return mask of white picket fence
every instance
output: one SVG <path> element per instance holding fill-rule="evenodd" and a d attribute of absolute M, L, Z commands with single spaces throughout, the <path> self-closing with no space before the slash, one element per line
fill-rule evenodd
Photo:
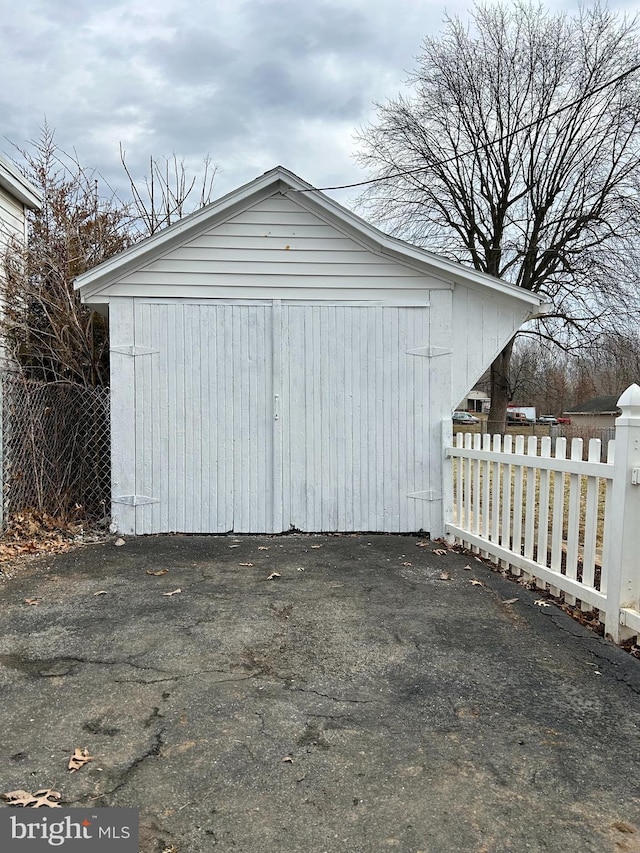
<path fill-rule="evenodd" d="M 596 609 L 608 635 L 616 642 L 640 633 L 640 387 L 632 385 L 617 402 L 623 412 L 616 422 L 616 439 L 608 443 L 606 463 L 601 461 L 601 441 L 592 438 L 585 461 L 582 439 L 573 439 L 568 457 L 566 438 L 557 438 L 553 456 L 551 438 L 499 436 L 458 434 L 456 445 L 445 448 L 445 530 L 448 538 L 535 582 L 537 586 L 585 610 Z"/>

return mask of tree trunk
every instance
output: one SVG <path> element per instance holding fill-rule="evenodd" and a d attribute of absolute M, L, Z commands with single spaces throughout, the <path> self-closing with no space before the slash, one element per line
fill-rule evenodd
<path fill-rule="evenodd" d="M 490 371 L 490 389 L 491 403 L 486 430 L 491 434 L 506 432 L 506 410 L 510 401 L 511 393 L 509 381 L 509 371 L 514 341 L 513 338 L 492 363 Z"/>

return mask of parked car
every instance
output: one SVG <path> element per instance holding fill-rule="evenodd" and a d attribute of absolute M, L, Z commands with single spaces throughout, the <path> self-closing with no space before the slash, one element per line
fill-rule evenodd
<path fill-rule="evenodd" d="M 467 412 L 461 411 L 457 411 L 453 413 L 452 419 L 454 423 L 457 423 L 469 425 L 480 423 L 480 419 L 471 414 Z"/>
<path fill-rule="evenodd" d="M 570 417 L 558 417 L 557 419 L 557 423 L 563 425 L 570 425 L 572 422 Z"/>
<path fill-rule="evenodd" d="M 558 420 L 555 416 L 547 415 L 543 415 L 538 418 L 538 424 L 549 425 L 554 425 L 558 424 Z"/>
<path fill-rule="evenodd" d="M 506 418 L 506 424 L 516 424 L 525 425 L 531 422 L 524 413 L 520 412 L 507 411 Z"/>

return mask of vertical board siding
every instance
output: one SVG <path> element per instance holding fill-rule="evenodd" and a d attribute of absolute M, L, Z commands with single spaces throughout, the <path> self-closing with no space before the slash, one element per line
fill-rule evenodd
<path fill-rule="evenodd" d="M 429 455 L 439 450 L 429 447 L 426 402 L 429 398 L 429 359 L 407 355 L 407 349 L 428 344 L 428 308 L 291 305 L 282 305 L 288 357 L 283 377 L 288 404 L 283 434 L 284 473 L 283 478 L 283 504 L 286 527 L 310 531 L 368 531 L 407 532 L 430 528 L 429 503 L 408 498 L 409 493 L 426 488 L 424 472 Z"/>
<path fill-rule="evenodd" d="M 136 532 L 249 532 L 271 529 L 272 489 L 272 430 L 271 307 L 265 306 L 135 303 L 135 344 L 158 348 L 157 354 L 135 356 L 136 422 L 136 493 L 158 501 L 136 507 Z"/>
<path fill-rule="evenodd" d="M 423 363 L 417 383 L 418 388 L 425 387 L 425 393 L 414 393 L 415 420 L 414 439 L 416 447 L 429 446 L 429 453 L 417 453 L 414 471 L 416 490 L 431 489 L 430 514 L 430 527 L 424 529 L 429 531 L 434 538 L 444 534 L 444 507 L 442 490 L 443 476 L 443 462 L 442 445 L 443 435 L 451 435 L 452 387 L 453 343 L 452 320 L 452 306 L 453 290 L 433 290 L 430 297 L 428 345 L 442 354 L 432 359 L 418 358 Z M 418 329 L 415 329 L 415 340 L 419 338 Z M 420 512 L 417 504 L 414 511 Z"/>
<path fill-rule="evenodd" d="M 129 357 L 135 373 L 135 494 L 155 501 L 135 507 L 135 533 L 171 531 L 192 532 L 368 531 L 411 532 L 430 529 L 432 502 L 409 498 L 410 493 L 428 489 L 433 455 L 441 452 L 430 431 L 430 359 L 407 354 L 408 349 L 429 345 L 429 309 L 382 306 L 279 304 L 170 303 L 135 300 L 135 344 L 158 351 Z"/>
<path fill-rule="evenodd" d="M 115 297 L 110 303 L 112 330 L 110 338 L 111 402 L 110 420 L 111 430 L 112 519 L 121 533 L 131 534 L 136 532 L 136 509 L 118 500 L 122 496 L 135 494 L 136 482 L 136 463 L 137 453 L 135 427 L 137 407 L 135 393 L 134 359 L 114 348 L 130 345 L 134 338 L 134 301 Z"/>
<path fill-rule="evenodd" d="M 455 341 L 452 370 L 452 398 L 457 402 L 462 400 L 469 389 L 473 387 L 487 367 L 500 352 L 529 316 L 529 308 L 516 300 L 508 301 L 491 292 L 483 292 L 472 287 L 467 287 L 460 283 L 453 291 L 452 315 L 455 319 Z"/>

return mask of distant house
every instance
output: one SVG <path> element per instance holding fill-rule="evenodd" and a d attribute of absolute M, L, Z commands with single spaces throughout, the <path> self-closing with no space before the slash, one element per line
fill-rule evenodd
<path fill-rule="evenodd" d="M 488 413 L 490 406 L 490 398 L 484 391 L 474 388 L 464 399 L 457 408 L 460 410 L 477 413 Z"/>
<path fill-rule="evenodd" d="M 613 428 L 615 424 L 615 419 L 620 413 L 617 403 L 620 395 L 612 395 L 595 397 L 566 410 L 563 414 L 571 419 L 575 426 L 593 427 L 602 429 Z"/>

